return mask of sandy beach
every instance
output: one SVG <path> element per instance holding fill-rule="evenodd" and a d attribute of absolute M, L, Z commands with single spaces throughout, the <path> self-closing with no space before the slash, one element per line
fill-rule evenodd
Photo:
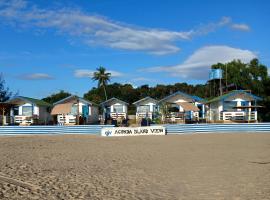
<path fill-rule="evenodd" d="M 243 199 L 270 199 L 270 134 L 198 134 L 193 135 L 147 136 L 105 138 L 97 136 L 85 135 L 31 136 L 0 137 L 0 199 L 205 199 L 209 200 L 226 199 L 238 200 Z"/>

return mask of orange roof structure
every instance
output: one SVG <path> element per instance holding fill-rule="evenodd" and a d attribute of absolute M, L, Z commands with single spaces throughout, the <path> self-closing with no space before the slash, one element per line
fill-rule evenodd
<path fill-rule="evenodd" d="M 199 110 L 200 109 L 193 104 L 188 102 L 177 102 L 177 104 L 181 106 L 185 111 L 193 111 L 198 112 Z"/>

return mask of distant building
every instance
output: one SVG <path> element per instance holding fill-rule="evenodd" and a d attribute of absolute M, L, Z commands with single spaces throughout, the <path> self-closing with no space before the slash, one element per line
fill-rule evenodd
<path fill-rule="evenodd" d="M 162 112 L 160 113 L 165 112 L 161 110 L 166 110 L 166 115 L 164 120 L 169 123 L 184 123 L 188 121 L 192 122 L 193 121 L 198 121 L 205 118 L 205 107 L 203 103 L 202 104 L 203 99 L 199 97 L 190 95 L 179 91 L 164 98 L 158 102 L 159 106 L 159 111 Z"/>
<path fill-rule="evenodd" d="M 34 124 L 48 124 L 51 120 L 51 116 L 49 112 L 51 106 L 52 105 L 42 100 L 26 97 L 21 96 L 17 96 L 5 102 L 11 105 L 10 110 L 10 123 L 13 124 L 27 125 Z"/>
<path fill-rule="evenodd" d="M 146 97 L 144 98 L 139 100 L 133 103 L 136 107 L 136 121 L 140 120 L 144 118 L 153 119 L 155 114 L 158 110 L 157 105 L 158 101 L 150 97 Z"/>
<path fill-rule="evenodd" d="M 105 120 L 112 119 L 119 120 L 123 119 L 127 119 L 128 107 L 128 103 L 125 102 L 116 98 L 112 98 L 100 104 L 102 108 L 103 114 L 104 121 Z"/>
<path fill-rule="evenodd" d="M 56 116 L 56 120 L 58 124 L 68 125 L 81 124 L 91 124 L 98 123 L 99 119 L 98 105 L 94 103 L 80 97 L 74 96 L 76 95 L 72 95 L 59 101 L 53 104 L 53 108 L 51 112 L 51 115 Z"/>
<path fill-rule="evenodd" d="M 262 100 L 261 98 L 254 95 L 249 92 L 242 90 L 235 90 L 221 96 L 217 97 L 216 97 L 205 102 L 208 108 L 207 111 L 207 117 L 210 121 L 215 122 L 227 122 L 231 121 L 240 122 L 256 122 L 257 120 L 257 108 L 261 106 L 256 105 L 258 101 Z"/>

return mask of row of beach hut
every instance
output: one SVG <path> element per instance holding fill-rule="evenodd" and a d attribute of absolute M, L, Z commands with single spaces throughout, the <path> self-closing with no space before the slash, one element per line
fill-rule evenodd
<path fill-rule="evenodd" d="M 214 122 L 218 123 L 231 122 L 257 122 L 257 109 L 259 107 L 256 103 L 262 99 L 254 95 L 247 91 L 241 90 L 235 90 L 218 97 L 211 99 L 205 99 L 179 91 L 159 100 L 150 97 L 146 97 L 133 103 L 136 108 L 136 113 L 134 117 L 137 123 L 144 119 L 149 119 L 153 121 L 160 119 L 159 123 L 183 123 Z M 85 124 L 91 124 L 106 123 L 111 120 L 122 121 L 129 119 L 128 110 L 129 104 L 122 100 L 116 98 L 112 98 L 104 102 L 99 105 L 78 96 L 72 95 L 57 102 L 52 105 L 42 100 L 27 97 L 19 96 L 13 98 L 4 103 L 5 111 L 3 114 L 3 124 L 18 124 L 22 125 L 37 124 L 60 124 L 64 125 Z"/>

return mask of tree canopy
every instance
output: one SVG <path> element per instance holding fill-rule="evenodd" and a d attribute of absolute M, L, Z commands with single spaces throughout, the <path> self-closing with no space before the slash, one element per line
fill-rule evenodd
<path fill-rule="evenodd" d="M 61 90 L 57 93 L 55 93 L 47 97 L 42 99 L 43 100 L 51 104 L 52 104 L 71 95 L 69 92 L 65 92 L 64 90 Z"/>
<path fill-rule="evenodd" d="M 101 66 L 102 67 L 97 68 L 96 70 L 97 70 L 93 75 L 92 80 L 97 81 L 98 81 L 98 87 L 103 87 L 105 98 L 107 101 L 107 95 L 106 86 L 110 80 L 111 76 L 111 73 L 107 72 L 106 73 L 106 68 L 105 68 Z"/>
<path fill-rule="evenodd" d="M 2 74 L 0 74 L 0 102 L 4 102 L 8 100 L 12 95 L 12 93 L 9 89 L 5 84 L 6 84 Z"/>
<path fill-rule="evenodd" d="M 269 82 L 269 77 L 267 73 L 267 68 L 264 64 L 260 64 L 258 59 L 253 59 L 248 63 L 244 63 L 239 60 L 235 60 L 231 62 L 223 64 L 219 63 L 212 66 L 212 69 L 218 69 L 218 68 L 222 69 L 223 73 L 222 85 L 223 84 L 226 88 L 226 82 L 227 80 L 227 85 L 234 85 L 236 90 L 237 89 L 242 89 L 249 90 L 253 93 L 260 96 L 264 96 L 266 88 L 265 89 L 265 84 L 268 80 Z"/>

